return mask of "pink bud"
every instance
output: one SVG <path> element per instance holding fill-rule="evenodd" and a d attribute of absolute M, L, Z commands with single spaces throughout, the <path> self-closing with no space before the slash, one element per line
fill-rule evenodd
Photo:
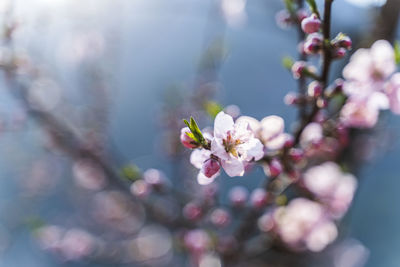
<path fill-rule="evenodd" d="M 228 212 L 226 210 L 218 208 L 213 211 L 210 218 L 212 224 L 219 227 L 223 227 L 229 224 L 230 222 L 230 216 Z"/>
<path fill-rule="evenodd" d="M 189 220 L 193 220 L 191 221 L 197 220 L 201 217 L 202 213 L 202 211 L 201 206 L 196 203 L 195 203 L 189 202 L 191 203 L 186 204 L 183 209 L 183 216 Z"/>
<path fill-rule="evenodd" d="M 333 57 L 338 59 L 343 58 L 346 54 L 346 49 L 344 48 L 338 48 L 334 50 L 334 52 Z"/>
<path fill-rule="evenodd" d="M 340 38 L 336 39 L 333 44 L 334 46 L 343 48 L 347 50 L 351 49 L 352 45 L 352 41 L 349 36 L 340 36 Z"/>
<path fill-rule="evenodd" d="M 322 98 L 318 98 L 316 102 L 316 103 L 319 108 L 323 108 L 327 107 L 328 103 L 328 102 L 327 100 Z"/>
<path fill-rule="evenodd" d="M 302 20 L 301 25 L 302 28 L 304 32 L 310 34 L 316 32 L 320 29 L 321 23 L 320 19 L 318 18 L 316 14 L 312 14 L 312 15 Z"/>
<path fill-rule="evenodd" d="M 215 174 L 219 172 L 220 168 L 219 162 L 216 160 L 212 158 L 210 158 L 203 163 L 201 171 L 206 177 L 210 178 L 214 176 Z"/>
<path fill-rule="evenodd" d="M 335 92 L 340 93 L 338 92 L 342 92 L 343 88 L 344 80 L 339 78 L 335 80 L 334 83 L 335 88 Z"/>
<path fill-rule="evenodd" d="M 310 97 L 317 97 L 321 96 L 323 89 L 322 84 L 317 81 L 313 81 L 313 82 L 309 84 L 307 92 Z"/>
<path fill-rule="evenodd" d="M 245 205 L 248 197 L 248 191 L 245 187 L 241 186 L 236 186 L 232 188 L 229 193 L 229 198 L 232 204 L 233 205 L 237 207 L 241 207 Z"/>
<path fill-rule="evenodd" d="M 304 45 L 304 52 L 307 54 L 314 54 L 319 53 L 322 48 L 323 41 L 323 37 L 322 34 L 318 33 L 313 33 L 308 36 L 306 41 Z"/>
<path fill-rule="evenodd" d="M 304 52 L 304 53 L 308 55 L 317 54 L 321 49 L 321 45 L 308 41 L 304 43 L 304 48 L 303 46 Z"/>
<path fill-rule="evenodd" d="M 276 15 L 275 17 L 277 25 L 282 28 L 287 28 L 291 25 L 293 24 L 293 20 L 289 12 L 285 9 L 284 10 L 280 10 Z"/>
<path fill-rule="evenodd" d="M 307 10 L 303 9 L 299 9 L 297 12 L 297 17 L 299 22 L 303 21 L 303 20 L 309 16 L 309 14 Z"/>
<path fill-rule="evenodd" d="M 302 76 L 305 69 L 307 65 L 306 66 L 306 62 L 302 61 L 298 61 L 294 63 L 291 69 L 293 76 L 295 79 L 299 79 Z"/>
<path fill-rule="evenodd" d="M 147 169 L 143 174 L 143 178 L 147 184 L 149 184 L 153 189 L 157 190 L 161 190 L 166 189 L 169 185 L 168 180 L 164 174 L 164 173 L 159 170 L 155 169 Z"/>
<path fill-rule="evenodd" d="M 199 253 L 204 252 L 211 244 L 211 240 L 208 234 L 203 230 L 199 229 L 195 229 L 188 232 L 184 235 L 184 243 L 188 249 L 194 252 Z"/>
<path fill-rule="evenodd" d="M 294 162 L 298 162 L 302 160 L 304 156 L 304 154 L 303 150 L 295 148 L 291 148 L 293 149 L 290 149 L 289 154 L 291 158 Z"/>
<path fill-rule="evenodd" d="M 260 188 L 256 188 L 251 194 L 251 195 L 250 199 L 253 206 L 254 207 L 258 209 L 262 208 L 267 204 L 268 200 L 268 195 L 266 191 L 264 189 Z"/>
<path fill-rule="evenodd" d="M 181 129 L 180 140 L 184 147 L 191 149 L 198 147 L 198 146 L 197 142 L 196 142 L 185 133 L 191 133 L 190 129 L 187 127 L 185 127 Z"/>
<path fill-rule="evenodd" d="M 283 167 L 281 163 L 278 159 L 275 158 L 271 160 L 268 165 L 265 169 L 266 172 L 268 176 L 272 177 L 276 177 L 282 173 L 283 169 Z"/>
<path fill-rule="evenodd" d="M 139 198 L 143 198 L 147 197 L 150 193 L 151 192 L 151 188 L 149 184 L 146 181 L 142 180 L 138 180 L 131 184 L 130 190 L 132 194 Z"/>
<path fill-rule="evenodd" d="M 296 93 L 292 92 L 291 92 L 287 94 L 286 94 L 284 98 L 284 103 L 287 105 L 294 105 L 299 103 L 299 99 Z"/>
<path fill-rule="evenodd" d="M 286 137 L 285 144 L 284 142 L 284 147 L 287 148 L 293 147 L 294 143 L 294 141 L 295 141 L 293 136 L 289 134 L 287 134 Z"/>

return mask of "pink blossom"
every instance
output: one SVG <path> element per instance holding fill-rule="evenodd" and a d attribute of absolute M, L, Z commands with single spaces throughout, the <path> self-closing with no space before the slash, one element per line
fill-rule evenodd
<path fill-rule="evenodd" d="M 348 100 L 341 110 L 340 118 L 341 122 L 347 127 L 364 128 L 369 128 L 374 127 L 378 120 L 379 113 L 379 109 L 372 105 L 368 104 L 368 101 L 364 100 Z"/>
<path fill-rule="evenodd" d="M 254 135 L 253 131 L 250 130 L 247 122 L 240 122 L 234 123 L 233 118 L 222 111 L 216 115 L 214 123 L 214 138 L 211 143 L 211 153 L 219 158 L 222 166 L 227 174 L 232 177 L 235 176 L 242 176 L 244 172 L 245 163 L 254 160 L 260 160 L 264 155 L 262 143 Z"/>
<path fill-rule="evenodd" d="M 390 43 L 384 40 L 379 40 L 374 43 L 370 49 L 360 49 L 355 52 L 352 56 L 349 63 L 344 67 L 343 74 L 344 78 L 348 81 L 353 81 L 380 84 L 394 72 L 396 68 L 394 52 L 393 48 Z"/>
<path fill-rule="evenodd" d="M 253 132 L 256 137 L 261 140 L 265 147 L 270 150 L 275 150 L 280 149 L 284 146 L 286 142 L 290 137 L 288 134 L 284 133 L 284 121 L 280 116 L 271 115 L 263 118 L 260 122 L 254 118 L 246 116 L 242 116 L 238 118 L 237 122 L 241 123 L 246 122 L 249 124 L 249 127 Z"/>
<path fill-rule="evenodd" d="M 396 114 L 400 114 L 400 73 L 397 73 L 392 76 L 390 80 L 387 84 L 386 87 L 386 91 L 388 95 L 389 99 L 390 108 L 392 112 Z"/>
<path fill-rule="evenodd" d="M 357 180 L 353 175 L 342 172 L 339 166 L 333 162 L 326 162 L 320 165 L 315 166 L 307 170 L 304 174 L 304 183 L 306 187 L 322 201 L 330 207 L 332 214 L 336 217 L 341 217 L 347 210 L 352 201 L 357 185 Z"/>
<path fill-rule="evenodd" d="M 289 203 L 286 207 L 282 207 L 275 209 L 273 217 L 274 229 L 285 243 L 290 247 L 294 249 L 302 249 L 306 248 L 312 251 L 319 251 L 325 248 L 329 244 L 335 240 L 337 236 L 337 230 L 335 224 L 330 221 L 326 216 L 322 205 L 316 202 L 303 198 L 296 198 L 289 202 Z"/>

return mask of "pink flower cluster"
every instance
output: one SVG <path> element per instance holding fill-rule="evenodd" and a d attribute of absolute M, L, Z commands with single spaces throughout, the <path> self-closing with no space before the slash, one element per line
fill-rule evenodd
<path fill-rule="evenodd" d="M 326 163 L 309 168 L 304 174 L 302 181 L 306 189 L 315 196 L 315 200 L 311 200 L 299 197 L 291 200 L 287 206 L 282 206 L 268 211 L 258 219 L 258 226 L 262 232 L 274 232 L 286 245 L 295 250 L 302 250 L 306 249 L 317 252 L 322 250 L 328 245 L 336 239 L 338 232 L 334 221 L 341 218 L 347 210 L 352 201 L 357 184 L 355 177 L 350 174 L 343 173 L 337 164 L 332 162 L 324 162 Z"/>
<path fill-rule="evenodd" d="M 213 135 L 204 132 L 204 136 L 211 145 L 209 149 L 199 146 L 191 147 L 195 148 L 190 157 L 190 162 L 200 171 L 197 178 L 198 182 L 203 185 L 211 183 L 220 173 L 221 166 L 230 177 L 243 176 L 247 167 L 251 162 L 259 160 L 264 156 L 266 152 L 279 149 L 283 147 L 285 143 L 291 140 L 291 136 L 284 132 L 284 123 L 283 119 L 277 116 L 269 116 L 259 121 L 251 117 L 245 116 L 239 117 L 236 121 L 229 115 L 222 111 L 215 117 Z M 187 147 L 188 140 L 186 134 L 183 138 L 181 134 L 181 142 Z M 276 162 L 272 165 L 275 166 L 275 174 L 278 167 Z M 182 132 L 187 131 L 185 127 Z"/>
<path fill-rule="evenodd" d="M 379 111 L 390 108 L 395 114 L 400 114 L 400 73 L 395 73 L 396 69 L 395 55 L 394 50 L 390 43 L 384 40 L 379 40 L 374 43 L 370 49 L 360 49 L 356 51 L 343 71 L 343 76 L 345 80 L 343 87 L 343 91 L 348 97 L 347 101 L 341 111 L 341 120 L 347 127 L 362 128 L 370 128 L 376 125 L 379 115 Z"/>

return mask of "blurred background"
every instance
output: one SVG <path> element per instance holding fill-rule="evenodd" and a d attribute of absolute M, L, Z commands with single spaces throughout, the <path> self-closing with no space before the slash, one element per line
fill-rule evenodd
<path fill-rule="evenodd" d="M 174 184 L 184 184 L 184 180 L 195 180 L 195 172 L 182 178 L 178 174 L 188 161 L 188 157 L 177 157 L 183 152 L 174 146 L 172 138 L 178 136 L 182 118 L 194 115 L 187 102 L 188 94 L 213 99 L 208 104 L 218 103 L 223 106 L 236 105 L 241 113 L 260 119 L 267 115 L 275 114 L 284 117 L 288 132 L 296 116 L 296 109 L 285 105 L 282 100 L 288 92 L 297 89 L 291 74 L 281 66 L 282 57 L 289 55 L 296 58 L 297 32 L 293 29 L 283 30 L 276 25 L 275 14 L 284 7 L 281 0 L 257 0 L 239 1 L 199 0 L 29 0 L 13 0 L 11 11 L 7 1 L 1 1 L 0 10 L 4 20 L 14 18 L 18 26 L 14 34 L 13 47 L 21 57 L 28 56 L 34 64 L 38 77 L 34 82 L 22 79 L 21 84 L 29 84 L 28 103 L 37 106 L 59 119 L 91 148 L 97 149 L 119 168 L 132 164 L 143 170 L 154 168 L 162 169 Z M 142 237 L 152 232 L 158 234 L 154 242 L 162 242 L 159 255 L 168 254 L 174 245 L 167 228 L 153 225 L 142 227 L 145 220 L 141 206 L 125 208 L 114 203 L 124 203 L 124 197 L 115 191 L 104 191 L 108 184 L 105 173 L 100 173 L 90 163 L 67 156 L 55 144 L 55 135 L 49 135 L 48 126 L 40 116 L 30 116 L 25 103 L 3 75 L 0 88 L 0 267 L 37 266 L 143 266 L 134 262 L 144 255 L 133 259 L 108 248 L 108 244 L 132 236 L 140 247 L 137 236 Z M 334 266 L 357 266 L 368 259 L 365 266 L 379 266 L 396 267 L 400 265 L 400 210 L 395 203 L 400 203 L 400 161 L 400 118 L 384 113 L 382 127 L 367 139 L 376 149 L 362 153 L 366 161 L 357 174 L 361 181 L 353 206 L 343 222 L 344 235 L 351 238 L 353 253 Z M 90 229 L 91 235 L 110 241 L 102 241 L 103 256 L 93 261 L 74 261 L 74 256 L 68 255 L 61 259 L 45 251 L 32 236 L 32 227 L 39 223 L 57 224 L 69 229 Z M 342 31 L 349 35 L 357 48 L 373 31 L 385 0 L 336 0 L 333 5 L 332 36 Z M 263 177 L 262 170 L 256 169 L 251 175 L 232 179 L 224 175 L 219 178 L 221 201 L 233 185 L 243 184 L 250 189 L 258 184 Z M 346 59 L 336 62 L 330 78 L 341 77 L 340 70 L 346 63 Z M 186 266 L 178 257 L 169 255 L 169 264 L 160 266 Z M 202 127 L 211 126 L 212 120 L 200 119 Z M 323 257 L 314 266 L 326 266 Z M 399 32 L 392 28 L 393 37 L 398 40 Z M 71 232 L 81 238 L 86 238 L 85 233 Z M 1 58 L 7 57 L 8 50 L 2 49 Z M 109 260 L 116 257 L 122 259 L 120 264 Z M 172 204 L 166 208 L 175 212 Z M 73 147 L 73 143 L 63 146 Z"/>

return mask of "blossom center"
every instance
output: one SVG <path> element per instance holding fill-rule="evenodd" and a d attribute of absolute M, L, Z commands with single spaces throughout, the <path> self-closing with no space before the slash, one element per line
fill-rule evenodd
<path fill-rule="evenodd" d="M 230 132 L 227 133 L 227 138 L 225 139 L 223 139 L 223 144 L 227 153 L 231 153 L 232 155 L 236 157 L 240 156 L 240 152 L 239 154 L 236 148 L 238 144 L 239 145 L 243 143 L 240 139 L 233 139 L 233 138 Z"/>

